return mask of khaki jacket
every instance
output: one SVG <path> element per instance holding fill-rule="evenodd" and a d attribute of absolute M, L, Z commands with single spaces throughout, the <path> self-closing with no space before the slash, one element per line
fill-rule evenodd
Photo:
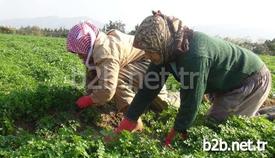
<path fill-rule="evenodd" d="M 107 35 L 100 31 L 95 42 L 93 53 L 91 58 L 89 62 L 91 65 L 95 65 L 95 70 L 87 70 L 86 81 L 86 85 L 87 91 L 92 98 L 95 104 L 103 104 L 112 99 L 116 91 L 118 80 L 119 75 L 119 71 L 125 66 L 130 63 L 140 60 L 144 58 L 144 52 L 140 50 L 133 47 L 132 44 L 135 36 L 128 35 L 123 33 L 116 30 L 111 30 Z"/>

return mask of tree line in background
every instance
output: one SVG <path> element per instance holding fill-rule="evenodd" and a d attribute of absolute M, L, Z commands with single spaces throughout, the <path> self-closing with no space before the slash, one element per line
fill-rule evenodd
<path fill-rule="evenodd" d="M 29 26 L 17 28 L 4 26 L 0 26 L 0 33 L 11 34 L 30 35 L 41 36 L 60 37 L 67 37 L 67 35 L 69 31 L 68 29 L 62 27 L 55 29 L 45 28 L 41 28 L 37 26 Z M 105 24 L 101 31 L 105 32 L 105 33 L 111 30 L 111 29 L 115 29 L 119 30 L 124 33 L 125 33 L 125 24 L 120 21 L 114 21 L 116 22 L 110 21 L 108 22 L 110 23 Z M 135 32 L 136 31 L 131 31 L 130 34 L 134 34 Z"/>
<path fill-rule="evenodd" d="M 60 37 L 66 37 L 68 33 L 68 29 L 61 27 L 57 29 L 43 28 L 41 28 L 37 26 L 33 26 L 21 27 L 17 29 L 17 28 L 2 26 L 0 26 L 0 33 L 11 34 L 29 35 L 42 36 Z"/>
<path fill-rule="evenodd" d="M 12 27 L 0 26 L 0 33 L 10 34 L 31 35 L 41 36 L 60 37 L 66 37 L 68 33 L 69 30 L 65 28 L 61 27 L 57 29 L 43 28 L 41 28 L 37 26 L 33 26 L 21 27 L 17 29 Z M 238 39 L 228 38 L 229 37 L 225 38 L 224 39 L 233 43 L 235 43 L 241 46 L 251 50 L 257 54 L 264 54 L 275 55 L 275 38 L 272 40 L 267 40 L 261 43 L 253 42 L 247 39 L 244 39 L 240 38 Z M 126 33 L 125 28 L 126 24 L 125 24 L 121 21 L 109 21 L 109 23 L 105 24 L 101 30 L 102 31 L 106 33 L 112 29 L 116 29 L 122 31 L 120 32 Z M 134 35 L 138 27 L 138 25 L 136 25 L 134 30 L 128 32 L 128 34 L 133 35 Z"/>

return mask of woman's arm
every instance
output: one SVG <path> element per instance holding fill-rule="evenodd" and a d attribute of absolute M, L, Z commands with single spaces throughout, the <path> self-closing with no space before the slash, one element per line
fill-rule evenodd
<path fill-rule="evenodd" d="M 149 66 L 146 74 L 143 81 L 142 87 L 135 96 L 126 114 L 126 117 L 131 120 L 138 120 L 138 119 L 159 93 L 166 81 L 168 77 L 168 72 L 164 65 L 158 65 L 150 64 L 150 66 Z"/>
<path fill-rule="evenodd" d="M 116 91 L 119 73 L 120 67 L 118 60 L 111 58 L 107 58 L 100 61 L 100 62 L 96 64 L 96 71 L 98 80 L 97 80 L 96 84 L 92 83 L 93 81 L 88 84 L 88 89 L 92 89 L 92 93 L 90 95 L 93 100 L 95 104 L 103 104 L 112 99 Z"/>
<path fill-rule="evenodd" d="M 186 75 L 181 82 L 182 85 L 180 93 L 181 99 L 181 104 L 175 120 L 174 129 L 179 132 L 184 132 L 191 126 L 195 119 L 204 94 L 206 89 L 207 84 L 208 76 L 210 69 L 209 59 L 205 57 L 198 57 L 200 58 L 193 59 L 192 62 L 185 64 L 186 66 L 184 67 L 185 73 L 187 73 L 190 75 Z"/>

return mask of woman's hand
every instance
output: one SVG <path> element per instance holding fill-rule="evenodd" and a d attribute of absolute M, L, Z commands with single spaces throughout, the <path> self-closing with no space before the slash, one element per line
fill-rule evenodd
<path fill-rule="evenodd" d="M 92 106 L 93 102 L 92 98 L 89 96 L 83 96 L 79 98 L 76 102 L 77 106 L 82 109 L 82 108 L 86 108 L 87 107 Z"/>
<path fill-rule="evenodd" d="M 170 147 L 172 142 L 174 138 L 178 132 L 175 131 L 173 127 L 167 135 L 165 141 L 165 145 L 166 147 Z M 185 140 L 186 140 L 188 136 L 187 131 L 179 133 L 180 134 L 182 139 Z"/>

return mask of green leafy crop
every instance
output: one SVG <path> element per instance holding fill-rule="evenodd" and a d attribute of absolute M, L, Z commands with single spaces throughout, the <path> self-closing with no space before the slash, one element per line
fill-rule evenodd
<path fill-rule="evenodd" d="M 151 111 L 147 111 L 142 117 L 146 129 L 141 133 L 135 133 L 123 132 L 115 142 L 105 143 L 103 139 L 105 135 L 111 134 L 110 129 L 98 127 L 96 123 L 99 119 L 100 114 L 98 110 L 94 108 L 89 108 L 83 111 L 77 111 L 74 104 L 75 100 L 84 93 L 84 75 L 85 69 L 79 59 L 74 55 L 66 52 L 65 48 L 65 38 L 60 38 L 38 37 L 28 36 L 6 35 L 0 34 L 0 157 L 78 157 L 194 157 L 275 157 L 275 123 L 261 117 L 250 118 L 238 117 L 232 117 L 222 124 L 216 124 L 206 120 L 205 115 L 210 106 L 208 103 L 202 103 L 194 125 L 188 130 L 189 136 L 187 140 L 183 141 L 177 136 L 172 149 L 163 147 L 163 141 L 168 131 L 173 125 L 174 120 L 177 110 L 170 108 L 160 113 L 155 113 Z M 253 141 L 261 140 L 267 142 L 267 148 L 263 151 L 255 151 L 251 152 L 245 151 L 236 151 L 214 152 L 203 151 L 202 146 L 203 139 L 221 139 L 227 142 L 252 140 Z M 272 77 L 275 77 L 275 56 L 261 56 L 272 72 Z M 179 86 L 171 76 L 168 81 L 168 87 L 175 91 Z M 177 84 L 174 88 L 170 86 Z M 273 94 L 275 89 L 273 85 Z"/>

